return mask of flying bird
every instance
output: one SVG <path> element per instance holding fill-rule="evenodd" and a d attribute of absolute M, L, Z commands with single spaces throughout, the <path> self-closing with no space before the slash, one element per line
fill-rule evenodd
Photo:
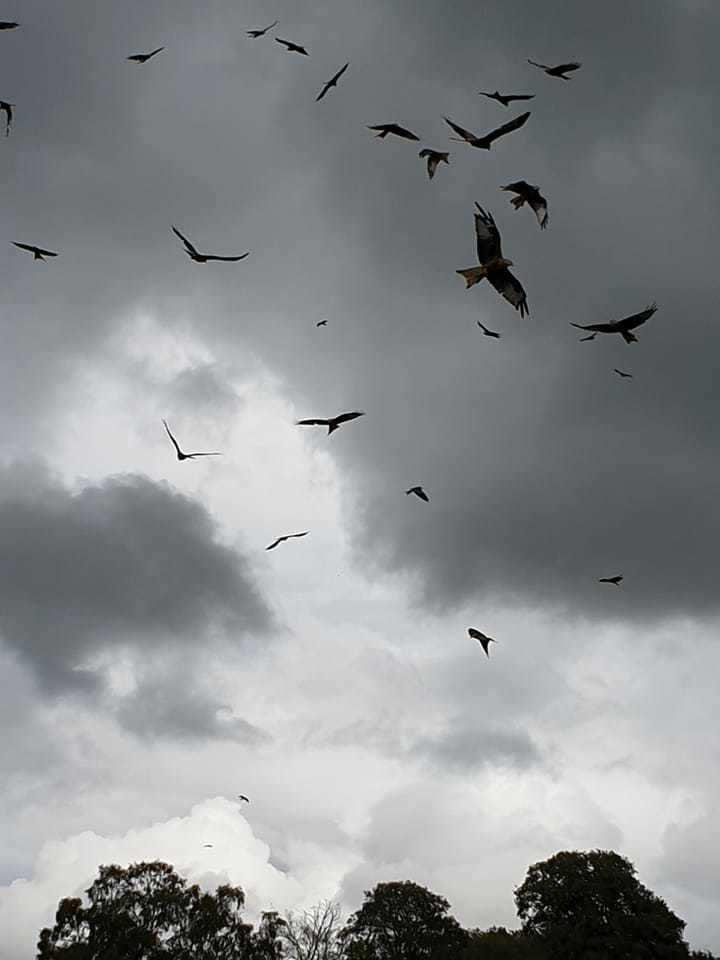
<path fill-rule="evenodd" d="M 206 263 L 210 261 L 236 262 L 244 259 L 249 255 L 249 251 L 240 256 L 228 256 L 208 255 L 199 253 L 198 251 L 187 238 L 183 236 L 179 230 L 173 225 L 172 230 L 184 245 L 185 251 L 194 262 L 201 263 Z"/>
<path fill-rule="evenodd" d="M 622 378 L 633 378 L 633 375 L 629 373 L 623 371 L 617 368 L 613 368 L 614 372 L 620 376 Z"/>
<path fill-rule="evenodd" d="M 526 101 L 534 98 L 535 95 L 502 95 L 497 90 L 493 93 L 481 92 L 478 94 L 494 100 L 506 107 L 513 101 Z"/>
<path fill-rule="evenodd" d="M 463 141 L 474 147 L 489 150 L 493 142 L 497 139 L 509 133 L 518 129 L 524 125 L 530 116 L 530 111 L 516 117 L 499 127 L 484 136 L 478 136 L 466 130 L 448 118 L 444 116 L 445 121 L 460 137 L 451 137 L 452 140 L 456 140 Z"/>
<path fill-rule="evenodd" d="M 213 846 L 213 844 L 208 844 L 210 843 L 202 845 L 206 848 L 212 848 Z"/>
<path fill-rule="evenodd" d="M 441 162 L 449 165 L 449 152 L 445 152 L 437 151 L 429 148 L 425 148 L 419 152 L 419 158 L 427 158 L 427 170 L 429 179 L 433 178 L 438 167 Z"/>
<path fill-rule="evenodd" d="M 385 138 L 389 133 L 405 139 L 419 142 L 420 138 L 405 128 L 394 122 L 389 124 L 381 124 L 372 126 L 368 126 L 368 129 L 379 131 L 376 135 L 377 138 Z"/>
<path fill-rule="evenodd" d="M 33 253 L 33 259 L 45 261 L 45 257 L 57 257 L 58 253 L 41 248 L 35 246 L 13 241 L 12 244 L 19 248 Z"/>
<path fill-rule="evenodd" d="M 341 414 L 333 418 L 324 419 L 316 418 L 300 420 L 296 421 L 296 425 L 319 425 L 328 427 L 328 435 L 338 429 L 341 424 L 356 419 L 366 414 L 361 411 L 355 411 Z"/>
<path fill-rule="evenodd" d="M 258 38 L 264 35 L 273 28 L 278 25 L 278 19 L 271 24 L 267 27 L 262 29 L 255 29 L 246 31 L 248 36 L 254 38 Z"/>
<path fill-rule="evenodd" d="M 316 327 L 326 326 L 328 324 L 328 320 L 326 319 L 322 319 L 316 323 Z"/>
<path fill-rule="evenodd" d="M 20 24 L 18 22 L 4 21 L 0 21 L 0 30 L 10 30 L 19 27 Z"/>
<path fill-rule="evenodd" d="M 279 536 L 275 541 L 265 548 L 267 551 L 271 550 L 275 548 L 280 544 L 290 539 L 297 538 L 305 537 L 310 531 L 305 531 L 303 532 L 297 533 L 289 535 Z"/>
<path fill-rule="evenodd" d="M 239 799 L 247 803 L 250 803 L 250 801 L 248 797 L 244 795 L 238 795 L 238 799 Z"/>
<path fill-rule="evenodd" d="M 579 69 L 582 63 L 577 62 L 565 63 L 554 66 L 545 65 L 528 59 L 528 63 L 542 69 L 547 75 L 567 80 L 571 79 L 564 74 Z"/>
<path fill-rule="evenodd" d="M 581 339 L 582 341 L 594 339 L 598 332 L 611 334 L 618 333 L 622 336 L 626 343 L 637 342 L 638 339 L 631 331 L 646 322 L 658 310 L 657 306 L 654 302 L 644 310 L 638 313 L 617 321 L 596 324 L 582 325 L 571 322 L 573 326 L 579 329 L 592 331 L 590 335 Z"/>
<path fill-rule="evenodd" d="M 489 642 L 497 642 L 494 638 L 488 637 L 480 631 L 474 628 L 469 628 L 468 633 L 470 637 L 479 641 L 487 657 L 489 658 Z"/>
<path fill-rule="evenodd" d="M 320 92 L 316 98 L 316 102 L 322 100 L 330 89 L 336 86 L 339 79 L 349 67 L 349 62 L 336 72 L 330 80 L 325 83 Z"/>
<path fill-rule="evenodd" d="M 294 43 L 290 41 L 284 40 L 276 37 L 275 40 L 286 47 L 288 52 L 295 52 L 307 56 L 309 55 L 306 49 L 302 46 Z"/>
<path fill-rule="evenodd" d="M 149 53 L 143 54 L 138 54 L 129 56 L 125 59 L 132 61 L 143 64 L 155 56 L 160 52 L 166 48 L 162 46 Z"/>
<path fill-rule="evenodd" d="M 476 203 L 478 213 L 474 214 L 477 249 L 480 266 L 455 271 L 465 279 L 466 290 L 486 277 L 494 288 L 519 311 L 521 317 L 529 313 L 526 294 L 521 284 L 508 269 L 513 263 L 503 257 L 501 247 L 501 238 L 492 215 L 486 212 Z"/>
<path fill-rule="evenodd" d="M 12 127 L 13 116 L 13 112 L 12 108 L 16 105 L 5 101 L 0 100 L 0 111 L 4 112 L 6 121 L 6 136 L 9 136 L 11 125 Z"/>
<path fill-rule="evenodd" d="M 619 586 L 620 582 L 624 579 L 623 575 L 614 576 L 605 578 L 599 578 L 597 582 L 603 583 L 607 583 Z"/>
<path fill-rule="evenodd" d="M 426 493 L 421 486 L 414 486 L 405 491 L 406 495 L 414 494 L 420 499 L 426 502 L 430 502 L 430 499 Z"/>
<path fill-rule="evenodd" d="M 481 329 L 484 335 L 493 338 L 501 339 L 501 334 L 497 332 L 490 330 L 486 327 L 479 321 L 477 321 L 477 324 Z"/>
<path fill-rule="evenodd" d="M 166 431 L 172 443 L 175 448 L 178 460 L 181 461 L 189 459 L 193 459 L 198 457 L 222 455 L 221 453 L 215 452 L 206 452 L 184 453 L 180 448 L 176 440 L 168 427 L 167 422 L 163 419 L 162 421 Z"/>
<path fill-rule="evenodd" d="M 517 196 L 511 198 L 511 202 L 515 209 L 519 209 L 526 203 L 529 205 L 535 214 L 541 229 L 546 229 L 548 222 L 547 200 L 541 195 L 538 187 L 530 184 L 522 180 L 500 187 L 504 191 L 516 192 Z"/>

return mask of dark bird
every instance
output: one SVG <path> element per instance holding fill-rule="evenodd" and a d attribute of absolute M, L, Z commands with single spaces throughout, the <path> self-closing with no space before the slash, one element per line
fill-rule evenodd
<path fill-rule="evenodd" d="M 535 214 L 541 229 L 546 229 L 548 222 L 547 202 L 540 192 L 538 187 L 521 180 L 501 187 L 502 191 L 509 191 L 518 194 L 510 200 L 516 210 L 521 208 L 526 203 L 529 205 Z"/>
<path fill-rule="evenodd" d="M 57 257 L 58 253 L 31 245 L 12 241 L 13 245 L 19 248 L 33 253 L 34 260 L 40 260 L 44 261 L 46 257 Z"/>
<path fill-rule="evenodd" d="M 479 641 L 487 657 L 489 658 L 489 642 L 498 642 L 492 638 L 487 636 L 480 631 L 474 628 L 469 628 L 468 633 L 470 637 Z"/>
<path fill-rule="evenodd" d="M 265 35 L 268 31 L 277 26 L 279 21 L 277 20 L 271 24 L 267 27 L 262 29 L 255 29 L 246 31 L 248 36 L 254 38 L 258 38 Z"/>
<path fill-rule="evenodd" d="M 18 22 L 4 21 L 0 21 L 0 30 L 9 30 L 17 28 L 20 24 Z"/>
<path fill-rule="evenodd" d="M 490 330 L 486 327 L 479 321 L 477 321 L 477 324 L 481 329 L 484 335 L 493 338 L 501 338 L 501 334 L 497 332 Z"/>
<path fill-rule="evenodd" d="M 12 127 L 13 116 L 13 112 L 12 108 L 16 105 L 5 101 L 0 100 L 0 111 L 4 112 L 6 121 L 6 136 L 9 136 L 11 125 Z"/>
<path fill-rule="evenodd" d="M 152 58 L 165 49 L 166 47 L 162 46 L 156 49 L 149 53 L 132 55 L 127 57 L 127 60 L 136 62 L 141 64 L 145 63 Z"/>
<path fill-rule="evenodd" d="M 275 41 L 283 45 L 287 48 L 288 52 L 295 52 L 307 56 L 309 55 L 306 49 L 302 46 L 294 43 L 290 41 L 280 39 L 276 37 Z"/>
<path fill-rule="evenodd" d="M 238 799 L 239 799 L 247 803 L 250 803 L 250 801 L 248 797 L 244 795 L 238 795 Z"/>
<path fill-rule="evenodd" d="M 187 454 L 181 451 L 177 442 L 170 430 L 164 418 L 162 421 L 166 431 L 172 443 L 175 448 L 178 460 L 181 461 L 198 457 L 223 455 L 221 453 L 215 452 L 199 452 Z"/>
<path fill-rule="evenodd" d="M 529 313 L 526 294 L 521 284 L 510 272 L 508 268 L 514 264 L 502 256 L 500 235 L 491 213 L 486 213 L 476 202 L 478 213 L 474 214 L 477 249 L 480 266 L 457 271 L 465 280 L 466 290 L 486 277 L 494 288 L 517 309 L 522 317 Z"/>
<path fill-rule="evenodd" d="M 577 62 L 565 63 L 554 66 L 545 65 L 528 59 L 528 63 L 542 69 L 547 75 L 567 80 L 571 79 L 564 74 L 581 68 L 581 63 Z"/>
<path fill-rule="evenodd" d="M 420 499 L 426 502 L 430 502 L 429 498 L 421 486 L 414 486 L 405 491 L 406 495 L 414 494 Z"/>
<path fill-rule="evenodd" d="M 324 85 L 316 98 L 316 102 L 321 101 L 331 88 L 336 86 L 339 79 L 349 67 L 349 61 L 328 81 Z"/>
<path fill-rule="evenodd" d="M 375 136 L 379 138 L 385 138 L 389 133 L 405 139 L 419 142 L 420 138 L 405 128 L 395 123 L 370 126 L 367 128 L 378 132 Z"/>
<path fill-rule="evenodd" d="M 190 242 L 187 238 L 183 236 L 179 230 L 173 224 L 172 230 L 184 245 L 186 253 L 194 262 L 201 263 L 206 263 L 210 261 L 236 262 L 244 259 L 249 255 L 249 251 L 240 256 L 222 256 L 201 254 Z"/>
<path fill-rule="evenodd" d="M 522 127 L 530 116 L 530 111 L 516 117 L 482 137 L 476 135 L 466 130 L 452 121 L 448 118 L 444 117 L 445 122 L 460 136 L 450 138 L 456 140 L 463 141 L 474 147 L 489 150 L 493 142 L 497 139 L 505 135 Z"/>
<path fill-rule="evenodd" d="M 582 325 L 571 322 L 573 326 L 579 329 L 592 331 L 590 335 L 580 340 L 593 340 L 598 333 L 620 334 L 626 343 L 637 342 L 638 339 L 631 331 L 646 322 L 658 310 L 657 306 L 654 302 L 644 310 L 638 313 L 617 321 L 596 324 Z"/>
<path fill-rule="evenodd" d="M 506 107 L 513 101 L 526 101 L 534 98 L 535 95 L 503 95 L 496 91 L 493 93 L 481 92 L 478 94 L 495 100 Z"/>
<path fill-rule="evenodd" d="M 427 170 L 429 179 L 433 178 L 438 167 L 441 162 L 449 165 L 449 152 L 445 152 L 437 151 L 429 148 L 425 148 L 419 152 L 419 158 L 427 158 Z"/>
<path fill-rule="evenodd" d="M 204 844 L 203 846 L 206 848 L 212 848 L 213 846 L 213 844 Z"/>
<path fill-rule="evenodd" d="M 316 323 L 316 327 L 326 326 L 328 324 L 328 320 L 326 319 L 322 319 Z"/>
<path fill-rule="evenodd" d="M 629 373 L 623 371 L 617 368 L 613 368 L 614 372 L 620 376 L 622 378 L 633 378 L 633 375 Z"/>
<path fill-rule="evenodd" d="M 280 544 L 290 539 L 297 538 L 305 537 L 310 531 L 305 531 L 303 532 L 297 533 L 289 535 L 285 535 L 277 538 L 275 541 L 265 548 L 267 551 L 271 550 L 275 548 Z"/>
<path fill-rule="evenodd" d="M 324 419 L 316 418 L 296 421 L 296 425 L 319 425 L 328 427 L 328 435 L 339 428 L 340 424 L 356 419 L 366 414 L 361 411 L 356 411 L 341 414 L 333 418 Z"/>
<path fill-rule="evenodd" d="M 614 576 L 605 578 L 599 578 L 597 582 L 603 583 L 607 583 L 619 586 L 620 582 L 624 579 L 623 575 Z"/>

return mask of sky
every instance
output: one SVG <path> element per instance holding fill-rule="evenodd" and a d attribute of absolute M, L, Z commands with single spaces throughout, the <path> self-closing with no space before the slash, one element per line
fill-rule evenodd
<path fill-rule="evenodd" d="M 0 919 L 8 960 L 26 960 L 61 898 L 84 890 L 102 863 L 165 859 L 194 882 L 241 884 L 251 916 L 337 898 L 349 912 L 379 880 L 411 879 L 446 897 L 465 926 L 516 925 L 513 895 L 529 865 L 563 849 L 614 849 L 633 860 L 640 878 L 686 920 L 690 945 L 720 952 L 720 747 L 715 726 L 720 660 L 717 564 L 720 439 L 717 428 L 717 178 L 720 9 L 711 0 L 551 1 L 331 0 L 159 0 L 113 4 L 4 0 L 0 18 L 22 23 L 0 37 L 0 97 L 15 104 L 14 127 L 0 145 L 4 246 L 0 251 L 0 712 L 4 734 L 0 751 Z M 531 308 L 523 319 L 485 283 L 466 291 L 455 271 L 475 263 L 474 203 L 492 211 Z M 492 91 L 534 94 L 527 125 L 483 152 L 450 140 L 444 116 L 480 134 L 524 111 L 477 96 Z M 631 345 L 602 335 L 586 343 L 571 325 L 632 315 L 655 301 L 659 309 Z M 550 226 L 542 233 L 527 206 L 516 212 L 499 186 L 521 178 L 539 185 L 549 204 Z M 170 229 L 173 223 L 204 253 L 251 254 L 240 263 L 193 264 Z M 367 414 L 333 433 L 294 422 L 351 410 Z M 161 423 L 165 417 L 185 450 L 220 450 L 221 457 L 178 462 Z M 374 138 L 367 125 L 396 122 L 413 130 L 422 142 Z M 547 77 L 526 60 L 583 63 L 568 81 Z M 451 152 L 431 182 L 417 152 L 426 146 Z M 41 264 L 10 242 L 37 244 L 60 254 Z M 496 638 L 488 659 L 466 633 L 470 625 Z M 316 104 L 321 85 L 349 60 L 339 86 Z M 124 58 L 162 45 L 166 50 L 142 66 Z M 286 52 L 274 35 L 306 45 L 308 57 Z M 244 32 L 277 20 L 278 29 L 255 41 Z M 264 550 L 279 535 L 307 530 L 307 537 Z M 430 503 L 403 493 L 421 483 Z M 623 573 L 619 588 L 596 580 Z M 503 336 L 484 338 L 477 320 Z"/>

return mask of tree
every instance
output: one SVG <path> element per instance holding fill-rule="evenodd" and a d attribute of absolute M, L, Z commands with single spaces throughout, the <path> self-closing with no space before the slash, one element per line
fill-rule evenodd
<path fill-rule="evenodd" d="M 297 914 L 290 912 L 285 916 L 281 937 L 283 942 L 284 954 L 289 960 L 339 960 L 342 950 L 339 937 L 341 930 L 340 923 L 341 909 L 339 904 L 333 901 L 321 901 L 310 910 Z"/>
<path fill-rule="evenodd" d="M 674 914 L 665 902 L 636 880 L 634 867 L 628 860 L 614 852 L 596 850 L 588 853 L 562 852 L 529 868 L 525 881 L 515 892 L 516 905 L 524 934 L 537 938 L 555 960 L 673 960 L 688 957 L 688 948 L 682 937 L 685 923 Z"/>
<path fill-rule="evenodd" d="M 545 956 L 535 938 L 528 937 L 521 931 L 509 931 L 502 927 L 491 927 L 487 931 L 475 930 L 469 931 L 467 944 L 460 956 L 460 960 L 544 960 Z"/>
<path fill-rule="evenodd" d="M 348 960 L 438 960 L 445 955 L 455 954 L 466 942 L 467 934 L 450 914 L 448 901 L 423 887 L 410 881 L 379 883 L 372 891 L 366 891 L 363 905 L 348 921 L 341 934 Z"/>

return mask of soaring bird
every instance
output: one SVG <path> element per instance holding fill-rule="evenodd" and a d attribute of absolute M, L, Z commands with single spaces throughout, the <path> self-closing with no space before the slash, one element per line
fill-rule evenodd
<path fill-rule="evenodd" d="M 160 52 L 166 48 L 162 46 L 156 49 L 149 53 L 132 55 L 127 57 L 127 60 L 136 62 L 141 64 L 145 63 L 149 60 L 155 56 Z"/>
<path fill-rule="evenodd" d="M 275 40 L 286 47 L 288 52 L 295 52 L 307 56 L 309 55 L 306 49 L 302 46 L 294 43 L 290 41 L 284 40 L 276 37 Z"/>
<path fill-rule="evenodd" d="M 367 128 L 378 132 L 375 136 L 379 138 L 385 138 L 389 133 L 405 139 L 419 142 L 420 138 L 407 129 L 395 123 L 382 124 L 371 126 Z"/>
<path fill-rule="evenodd" d="M 547 75 L 567 80 L 571 79 L 564 74 L 581 68 L 581 63 L 577 62 L 565 63 L 554 66 L 545 65 L 528 59 L 528 63 L 542 69 Z"/>
<path fill-rule="evenodd" d="M 449 152 L 445 152 L 437 151 L 429 148 L 425 148 L 419 152 L 419 158 L 427 158 L 427 170 L 429 179 L 433 178 L 438 167 L 441 162 L 449 165 Z"/>
<path fill-rule="evenodd" d="M 638 339 L 631 331 L 646 322 L 658 309 L 656 303 L 652 303 L 643 311 L 617 321 L 586 325 L 582 325 L 571 322 L 573 326 L 579 329 L 592 331 L 591 335 L 580 339 L 593 340 L 598 333 L 620 334 L 626 343 L 637 342 Z"/>
<path fill-rule="evenodd" d="M 501 339 L 501 334 L 497 332 L 490 330 L 479 321 L 476 321 L 478 326 L 480 327 L 484 335 L 493 338 Z"/>
<path fill-rule="evenodd" d="M 617 374 L 622 378 L 633 378 L 633 375 L 629 373 L 623 371 L 617 368 L 613 368 L 613 371 Z"/>
<path fill-rule="evenodd" d="M 421 486 L 414 486 L 405 491 L 406 495 L 414 494 L 420 499 L 426 502 L 430 502 L 430 499 L 426 493 Z"/>
<path fill-rule="evenodd" d="M 521 180 L 501 187 L 502 191 L 509 191 L 518 194 L 510 200 L 515 209 L 519 209 L 526 203 L 529 205 L 535 214 L 541 229 L 546 229 L 548 222 L 547 202 L 540 192 L 538 187 Z"/>
<path fill-rule="evenodd" d="M 238 797 L 237 798 L 247 803 L 251 803 L 248 797 L 244 795 L 238 795 Z"/>
<path fill-rule="evenodd" d="M 215 452 L 206 452 L 184 453 L 180 448 L 176 440 L 168 427 L 167 422 L 163 419 L 162 421 L 166 431 L 172 443 L 175 448 L 178 460 L 181 461 L 189 459 L 193 459 L 198 457 L 222 455 L 221 453 Z"/>
<path fill-rule="evenodd" d="M 262 29 L 255 29 L 246 31 L 247 35 L 253 38 L 258 38 L 264 35 L 273 28 L 278 25 L 278 19 L 271 24 L 267 27 Z"/>
<path fill-rule="evenodd" d="M 289 535 L 279 536 L 275 541 L 265 548 L 267 551 L 271 550 L 275 548 L 280 544 L 290 539 L 297 538 L 305 537 L 310 531 L 305 531 L 303 532 L 297 533 Z"/>
<path fill-rule="evenodd" d="M 349 62 L 336 72 L 330 80 L 325 83 L 320 92 L 316 98 L 316 102 L 321 101 L 331 88 L 336 86 L 339 79 L 349 67 Z"/>
<path fill-rule="evenodd" d="M 190 242 L 187 238 L 183 236 L 179 230 L 173 224 L 172 230 L 184 245 L 186 253 L 194 262 L 201 263 L 206 263 L 210 261 L 236 262 L 244 259 L 249 255 L 249 251 L 240 256 L 222 256 L 201 254 Z"/>
<path fill-rule="evenodd" d="M 19 248 L 33 253 L 33 259 L 38 260 L 45 261 L 45 257 L 57 257 L 58 253 L 31 245 L 12 241 L 13 245 Z"/>
<path fill-rule="evenodd" d="M 494 638 L 488 637 L 480 631 L 474 628 L 469 628 L 468 633 L 470 637 L 479 641 L 487 657 L 489 658 L 489 642 L 497 642 Z"/>
<path fill-rule="evenodd" d="M 327 326 L 328 322 L 328 320 L 326 319 L 322 319 L 316 323 L 316 327 Z"/>
<path fill-rule="evenodd" d="M 607 583 L 619 586 L 620 582 L 624 579 L 623 575 L 618 575 L 610 577 L 604 578 L 599 578 L 597 582 L 603 583 Z"/>
<path fill-rule="evenodd" d="M 19 27 L 20 24 L 18 22 L 4 21 L 0 21 L 0 30 L 10 30 Z"/>
<path fill-rule="evenodd" d="M 530 116 L 530 111 L 518 116 L 492 131 L 484 136 L 478 136 L 468 131 L 455 123 L 448 118 L 444 117 L 445 122 L 460 136 L 450 138 L 456 140 L 463 141 L 474 147 L 489 150 L 493 142 L 497 139 L 509 133 L 522 127 Z"/>
<path fill-rule="evenodd" d="M 513 101 L 526 101 L 534 98 L 535 95 L 501 95 L 498 90 L 493 93 L 481 92 L 478 94 L 494 100 L 506 107 Z"/>
<path fill-rule="evenodd" d="M 12 125 L 13 117 L 13 112 L 12 108 L 16 105 L 5 101 L 0 100 L 0 111 L 4 112 L 6 120 L 6 136 L 9 136 L 10 129 Z"/>
<path fill-rule="evenodd" d="M 213 846 L 213 844 L 210 844 L 209 843 L 202 845 L 206 848 L 212 848 Z"/>
<path fill-rule="evenodd" d="M 455 271 L 465 279 L 466 290 L 486 277 L 494 288 L 517 309 L 522 317 L 529 313 L 526 294 L 521 284 L 510 272 L 508 267 L 514 265 L 502 255 L 500 235 L 492 216 L 476 203 L 478 212 L 474 216 L 478 258 L 481 266 Z"/>
<path fill-rule="evenodd" d="M 326 419 L 315 418 L 300 420 L 296 421 L 296 425 L 319 425 L 328 427 L 328 435 L 338 429 L 341 424 L 356 419 L 366 414 L 361 411 L 355 411 L 341 414 L 335 417 Z"/>

